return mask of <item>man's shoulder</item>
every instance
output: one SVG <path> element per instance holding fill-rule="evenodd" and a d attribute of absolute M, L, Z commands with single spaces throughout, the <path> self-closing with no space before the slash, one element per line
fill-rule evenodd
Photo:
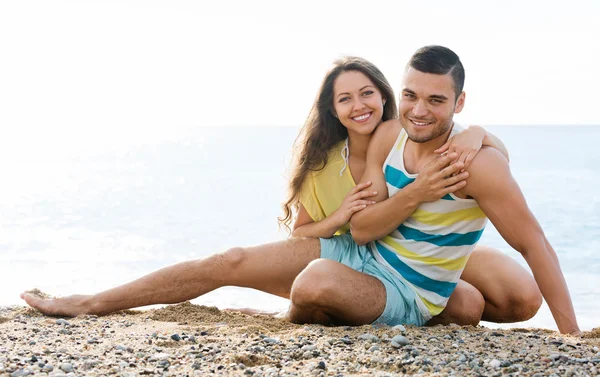
<path fill-rule="evenodd" d="M 504 156 L 496 149 L 489 147 L 483 147 L 476 156 L 467 170 L 469 174 L 469 178 L 467 180 L 467 184 L 463 190 L 466 194 L 470 196 L 480 189 L 494 185 L 502 184 L 502 180 L 506 179 L 510 177 L 510 170 L 508 162 Z"/>

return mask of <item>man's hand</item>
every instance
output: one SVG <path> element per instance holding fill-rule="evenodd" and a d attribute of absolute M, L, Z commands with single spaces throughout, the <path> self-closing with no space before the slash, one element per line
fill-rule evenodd
<path fill-rule="evenodd" d="M 421 202 L 432 202 L 438 200 L 447 194 L 452 193 L 463 188 L 466 184 L 465 180 L 469 174 L 468 172 L 460 172 L 464 167 L 464 163 L 460 161 L 454 162 L 458 156 L 456 153 L 449 153 L 439 156 L 435 156 L 420 171 L 415 181 L 411 183 Z"/>

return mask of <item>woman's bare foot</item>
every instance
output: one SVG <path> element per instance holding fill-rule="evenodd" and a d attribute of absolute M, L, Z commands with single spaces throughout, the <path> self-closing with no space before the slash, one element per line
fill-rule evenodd
<path fill-rule="evenodd" d="M 63 316 L 74 317 L 81 314 L 91 314 L 88 303 L 90 296 L 79 295 L 75 295 L 62 298 L 54 298 L 36 289 L 35 290 L 23 292 L 20 296 L 28 305 L 46 315 L 53 316 Z"/>

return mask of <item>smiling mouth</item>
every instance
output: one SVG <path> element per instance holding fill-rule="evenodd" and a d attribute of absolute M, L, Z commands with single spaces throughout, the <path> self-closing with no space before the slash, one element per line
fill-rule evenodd
<path fill-rule="evenodd" d="M 358 116 L 350 118 L 353 120 L 353 121 L 361 123 L 366 121 L 371 117 L 372 113 L 373 112 L 371 112 Z"/>
<path fill-rule="evenodd" d="M 409 119 L 412 123 L 418 127 L 424 127 L 430 125 L 434 123 L 433 121 L 420 121 L 412 119 Z"/>

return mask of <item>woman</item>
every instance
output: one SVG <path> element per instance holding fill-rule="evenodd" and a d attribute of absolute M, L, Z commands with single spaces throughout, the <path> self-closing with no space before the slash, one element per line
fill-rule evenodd
<path fill-rule="evenodd" d="M 77 295 L 54 299 L 41 298 L 29 293 L 20 295 L 27 303 L 45 313 L 54 315 L 103 314 L 118 310 L 146 305 L 175 303 L 190 300 L 220 287 L 229 285 L 252 288 L 291 299 L 289 320 L 330 323 L 329 319 L 306 317 L 302 307 L 295 304 L 294 285 L 298 276 L 306 270 L 310 263 L 322 257 L 318 237 L 330 237 L 347 231 L 347 222 L 352 214 L 369 204 L 368 194 L 358 192 L 369 184 L 352 188 L 363 172 L 367 146 L 372 133 L 382 121 L 395 117 L 397 112 L 391 88 L 379 70 L 371 64 L 359 58 L 347 58 L 337 63 L 325 78 L 323 85 L 297 144 L 300 148 L 295 173 L 291 181 L 291 190 L 282 224 L 290 226 L 294 207 L 298 207 L 298 216 L 294 223 L 294 236 L 305 236 L 280 242 L 252 247 L 238 247 L 203 259 L 188 261 L 164 268 L 124 285 L 93 295 Z M 458 168 L 467 165 L 483 141 L 490 145 L 493 139 L 476 127 L 451 140 L 441 149 L 456 153 L 464 162 L 454 163 Z M 335 92 L 335 87 L 341 83 L 340 78 L 356 72 L 371 83 L 358 89 L 365 112 L 354 120 L 347 116 L 347 107 L 353 103 L 352 96 L 344 92 Z M 339 318 L 334 322 L 355 324 L 372 322 L 382 315 L 365 300 L 352 306 L 350 315 Z M 423 186 L 423 190 L 434 190 L 440 197 L 458 188 L 465 175 L 460 173 L 452 177 L 439 177 L 437 186 L 425 186 L 419 178 L 414 184 Z M 312 197 L 322 205 L 323 213 L 313 211 Z M 346 83 L 352 87 L 353 79 Z"/>

